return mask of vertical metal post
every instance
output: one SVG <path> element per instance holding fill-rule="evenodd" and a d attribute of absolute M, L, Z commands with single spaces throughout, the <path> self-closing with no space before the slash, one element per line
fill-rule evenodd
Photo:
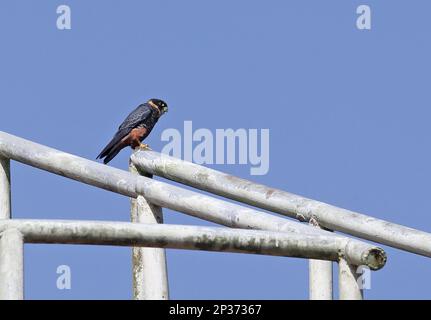
<path fill-rule="evenodd" d="M 317 260 L 309 259 L 309 300 L 333 300 L 333 264 L 331 261 Z M 316 220 L 310 219 L 310 224 L 316 227 L 320 228 Z"/>
<path fill-rule="evenodd" d="M 10 229 L 0 233 L 0 300 L 21 300 L 24 298 L 23 267 L 23 236 L 17 229 Z"/>
<path fill-rule="evenodd" d="M 0 156 L 0 219 L 7 219 L 11 218 L 11 198 L 10 175 L 10 160 Z"/>
<path fill-rule="evenodd" d="M 133 281 L 133 295 L 135 300 L 165 300 L 169 299 L 166 258 L 165 249 L 157 248 L 132 248 L 132 255 Z M 139 195 L 137 199 L 131 199 L 131 221 L 141 223 L 163 223 L 163 219 L 162 208 L 161 208 L 150 203 L 143 197 Z M 130 173 L 139 174 L 133 164 L 129 164 Z"/>
<path fill-rule="evenodd" d="M 333 275 L 332 277 L 333 269 L 333 265 L 331 261 L 315 260 L 309 260 L 309 296 L 310 300 L 333 300 Z"/>
<path fill-rule="evenodd" d="M 357 266 L 351 265 L 343 258 L 340 258 L 339 263 L 339 300 L 363 300 L 363 291 L 360 287 L 358 279 L 359 276 L 356 272 Z"/>

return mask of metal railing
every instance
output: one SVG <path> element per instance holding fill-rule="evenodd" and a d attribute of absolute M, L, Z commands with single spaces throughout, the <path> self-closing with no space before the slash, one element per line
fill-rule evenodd
<path fill-rule="evenodd" d="M 362 299 L 363 295 L 356 271 L 358 266 L 366 266 L 373 270 L 381 269 L 386 262 L 386 254 L 380 247 L 327 230 L 340 231 L 422 255 L 431 256 L 431 234 L 397 225 L 274 189 L 197 165 L 151 151 L 137 151 L 132 155 L 129 172 L 113 168 L 41 145 L 0 131 L 0 299 L 23 299 L 23 243 L 56 243 L 128 246 L 133 247 L 133 295 L 135 299 L 165 299 L 169 298 L 165 253 L 164 248 L 235 252 L 272 255 L 310 259 L 310 299 L 333 299 L 332 262 L 339 262 L 339 299 Z M 10 159 L 87 184 L 114 192 L 131 198 L 131 222 L 64 221 L 11 219 L 10 188 Z M 163 225 L 162 208 L 167 208 L 226 226 L 231 228 Z M 154 174 L 260 208 L 310 222 L 305 224 L 251 208 L 151 179 Z"/>

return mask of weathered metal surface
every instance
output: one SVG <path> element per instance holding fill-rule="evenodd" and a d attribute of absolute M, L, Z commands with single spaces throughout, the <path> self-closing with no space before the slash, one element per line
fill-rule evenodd
<path fill-rule="evenodd" d="M 204 227 L 177 225 L 149 224 L 122 222 L 43 220 L 7 219 L 0 221 L 0 233 L 11 228 L 19 230 L 23 234 L 25 243 L 91 244 L 98 245 L 135 246 L 197 250 L 248 253 L 338 261 L 340 244 L 337 238 L 319 235 L 310 235 L 290 234 L 282 232 L 236 229 L 217 227 Z"/>
<path fill-rule="evenodd" d="M 174 186 L 107 166 L 75 156 L 4 133 L 0 131 L 0 155 L 57 174 L 88 184 L 135 198 L 140 194 L 153 204 L 164 207 L 227 226 L 235 228 L 257 229 L 287 232 L 305 235 L 320 235 L 333 238 L 339 252 L 345 256 L 349 263 L 368 266 L 374 270 L 381 268 L 386 263 L 386 256 L 383 250 L 361 241 L 334 234 L 292 221 L 242 206 L 227 202 Z"/>
<path fill-rule="evenodd" d="M 145 248 L 133 247 L 132 252 L 133 296 L 135 300 L 169 300 L 168 280 L 166 258 L 165 249 L 155 248 Z M 163 223 L 163 217 L 162 208 L 149 203 L 144 197 L 140 196 L 136 198 L 131 198 L 131 221 L 137 223 L 156 224 Z M 128 170 L 133 174 L 137 174 L 136 169 L 132 163 Z"/>
<path fill-rule="evenodd" d="M 23 239 L 22 234 L 17 230 L 12 228 L 7 230 L 3 230 L 0 234 L 0 300 L 20 300 L 24 298 L 23 252 Z"/>
<path fill-rule="evenodd" d="M 9 219 L 11 216 L 11 195 L 10 191 L 11 186 L 10 181 L 10 160 L 6 158 L 0 157 L 0 219 Z"/>
<path fill-rule="evenodd" d="M 136 197 L 136 176 L 132 175 L 128 172 L 110 167 L 76 156 L 53 149 L 12 135 L 0 131 L 0 156 L 14 160 L 47 171 L 100 188 L 115 192 L 127 196 Z"/>
<path fill-rule="evenodd" d="M 137 186 L 137 193 L 142 195 L 154 204 L 174 210 L 186 213 L 199 218 L 234 228 L 255 229 L 292 233 L 306 235 L 320 235 L 334 238 L 334 241 L 339 243 L 339 252 L 345 255 L 349 262 L 355 264 L 364 264 L 369 266 L 374 270 L 381 268 L 386 262 L 386 255 L 384 251 L 378 247 L 374 247 L 367 243 L 335 234 L 272 215 L 249 208 L 210 197 L 188 190 L 180 188 L 142 177 L 139 178 Z"/>
<path fill-rule="evenodd" d="M 131 159 L 139 170 L 163 177 L 219 195 L 264 209 L 298 219 L 302 221 L 307 221 L 314 217 L 322 227 L 342 232 L 414 253 L 431 257 L 431 234 L 361 214 L 280 190 L 272 188 L 188 162 L 152 151 L 138 151 L 133 154 Z"/>
<path fill-rule="evenodd" d="M 339 285 L 339 300 L 363 300 L 363 291 L 360 287 L 358 279 L 360 275 L 356 273 L 357 266 L 349 264 L 345 259 L 341 258 L 338 263 L 339 269 L 339 275 L 338 279 Z"/>
<path fill-rule="evenodd" d="M 332 274 L 333 270 L 333 264 L 331 261 L 315 260 L 309 260 L 309 296 L 310 300 L 333 300 L 333 278 Z"/>
<path fill-rule="evenodd" d="M 311 259 L 309 262 L 309 296 L 310 300 L 333 300 L 333 263 L 330 261 L 318 260 Z M 309 224 L 317 228 L 320 228 L 318 224 L 312 219 Z"/>

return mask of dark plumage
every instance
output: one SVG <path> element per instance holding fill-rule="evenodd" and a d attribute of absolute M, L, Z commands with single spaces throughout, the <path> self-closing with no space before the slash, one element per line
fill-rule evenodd
<path fill-rule="evenodd" d="M 140 146 L 142 141 L 148 136 L 160 117 L 166 112 L 168 111 L 168 106 L 164 101 L 157 99 L 151 99 L 146 103 L 139 105 L 135 110 L 130 113 L 120 126 L 113 138 L 97 157 L 97 159 L 103 159 L 104 163 L 106 164 L 112 160 L 123 148 L 130 146 L 134 149 Z M 144 148 L 149 146 L 143 145 Z"/>

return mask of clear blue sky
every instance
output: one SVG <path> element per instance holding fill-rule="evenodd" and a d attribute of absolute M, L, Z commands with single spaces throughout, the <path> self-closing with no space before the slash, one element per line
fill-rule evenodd
<path fill-rule="evenodd" d="M 429 33 L 431 26 L 429 1 L 364 0 L 296 1 L 190 1 L 34 1 L 11 0 L 0 2 L 0 129 L 93 160 L 121 121 L 135 106 L 151 97 L 162 97 L 169 103 L 170 111 L 158 124 L 148 141 L 155 150 L 162 149 L 161 132 L 168 127 L 182 129 L 183 121 L 192 120 L 195 128 L 270 128 L 270 170 L 267 175 L 251 177 L 256 181 L 373 216 L 431 232 L 430 206 L 431 152 L 429 147 L 431 110 L 429 89 L 431 46 Z M 169 250 L 168 255 L 171 298 L 244 298 L 283 299 L 308 297 L 307 261 L 299 259 Z M 131 297 L 130 248 L 81 246 L 27 245 L 25 253 L 25 294 L 30 299 L 112 298 L 127 299 Z M 129 199 L 14 163 L 13 168 L 13 215 L 17 218 L 111 220 L 129 221 Z M 366 298 L 431 298 L 430 259 L 385 247 L 390 259 L 383 270 L 373 273 L 371 290 L 366 291 Z M 356 27 L 356 7 L 366 3 L 372 8 L 372 31 L 359 31 Z M 56 7 L 63 3 L 72 8 L 72 30 L 60 31 L 56 28 Z M 56 267 L 64 263 L 72 268 L 72 290 L 56 289 Z M 166 223 L 208 224 L 165 209 Z M 249 179 L 249 167 L 242 165 L 221 165 L 212 167 Z M 129 151 L 125 151 L 111 163 L 126 170 Z"/>

